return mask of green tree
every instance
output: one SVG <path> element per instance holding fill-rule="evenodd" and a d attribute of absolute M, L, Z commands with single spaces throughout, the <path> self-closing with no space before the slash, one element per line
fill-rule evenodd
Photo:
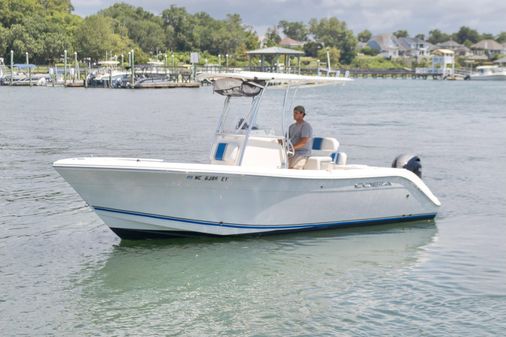
<path fill-rule="evenodd" d="M 9 29 L 12 25 L 17 24 L 22 24 L 23 19 L 29 15 L 35 15 L 44 10 L 40 3 L 36 0 L 2 0 L 0 3 L 0 21 L 4 26 L 4 27 Z"/>
<path fill-rule="evenodd" d="M 498 35 L 495 40 L 499 43 L 506 43 L 506 32 L 502 32 L 499 34 Z"/>
<path fill-rule="evenodd" d="M 9 31 L 5 28 L 4 28 L 2 24 L 0 22 L 0 56 L 7 54 L 8 37 L 8 35 Z"/>
<path fill-rule="evenodd" d="M 325 18 L 318 20 L 314 18 L 310 20 L 310 32 L 314 37 L 316 42 L 320 43 L 325 47 L 337 47 L 340 51 L 340 63 L 347 64 L 351 63 L 356 54 L 356 50 L 357 41 L 352 31 L 347 29 L 345 22 L 339 20 L 335 17 L 331 17 L 329 18 Z"/>
<path fill-rule="evenodd" d="M 397 69 L 401 67 L 400 64 L 390 60 L 388 60 L 381 56 L 359 56 L 354 59 L 352 63 L 352 67 L 356 68 L 365 69 Z"/>
<path fill-rule="evenodd" d="M 162 19 L 149 12 L 146 11 L 140 7 L 134 8 L 136 7 L 123 3 L 117 3 L 106 9 L 99 12 L 99 14 L 113 18 L 120 24 L 127 29 L 128 37 L 146 52 L 150 52 L 155 53 L 165 49 L 164 31 L 162 25 Z"/>
<path fill-rule="evenodd" d="M 274 26 L 268 28 L 265 34 L 265 46 L 268 47 L 276 46 L 281 40 L 281 38 L 277 29 L 278 28 Z"/>
<path fill-rule="evenodd" d="M 9 0 L 4 0 L 0 2 L 0 22 L 7 31 L 3 33 L 0 53 L 3 54 L 12 49 L 15 54 L 15 58 L 19 61 L 24 60 L 25 53 L 28 52 L 30 57 L 30 61 L 34 63 L 43 63 L 58 59 L 65 48 L 72 52 L 75 39 L 74 32 L 83 20 L 79 17 L 71 14 L 72 8 L 70 1 L 64 0 L 19 0 L 15 1 Z"/>
<path fill-rule="evenodd" d="M 365 43 L 369 41 L 371 39 L 372 35 L 372 33 L 368 30 L 366 29 L 358 34 L 357 37 L 358 41 Z"/>
<path fill-rule="evenodd" d="M 207 13 L 201 12 L 192 15 L 187 12 L 185 8 L 172 6 L 162 12 L 162 19 L 166 37 L 166 47 L 173 50 L 192 51 L 207 51 L 215 54 L 230 55 L 234 54 L 234 60 L 239 60 L 245 56 L 245 50 L 250 49 L 258 48 L 258 39 L 252 28 L 243 24 L 241 17 L 237 14 L 228 14 L 224 20 L 217 20 L 211 17 Z"/>
<path fill-rule="evenodd" d="M 316 59 L 319 49 L 320 51 L 323 47 L 321 43 L 314 41 L 308 41 L 308 42 L 304 44 L 303 49 L 304 47 L 304 52 L 306 56 L 315 57 Z"/>
<path fill-rule="evenodd" d="M 493 34 L 489 33 L 482 33 L 479 38 L 479 40 L 495 40 L 495 36 Z"/>
<path fill-rule="evenodd" d="M 405 38 L 409 36 L 408 32 L 406 31 L 408 30 L 399 30 L 395 32 L 392 34 L 398 38 Z"/>
<path fill-rule="evenodd" d="M 202 13 L 198 18 L 194 31 L 193 38 L 198 49 L 202 51 L 207 51 L 216 54 L 231 55 L 235 54 L 234 60 L 242 61 L 246 56 L 247 49 L 254 49 L 258 47 L 258 40 L 252 28 L 244 25 L 241 18 L 238 14 L 229 14 L 225 20 L 218 20 L 211 18 L 208 14 Z"/>
<path fill-rule="evenodd" d="M 286 36 L 295 40 L 302 41 L 306 41 L 308 37 L 308 33 L 309 33 L 307 26 L 302 22 L 292 22 L 284 20 L 281 20 L 278 24 L 278 26 Z"/>
<path fill-rule="evenodd" d="M 139 61 L 141 56 L 139 48 L 126 36 L 118 34 L 114 32 L 114 21 L 112 18 L 101 15 L 94 15 L 86 18 L 82 24 L 78 29 L 76 33 L 76 47 L 79 54 L 85 57 L 89 57 L 94 61 L 98 61 L 104 59 L 107 52 L 112 52 L 118 55 L 127 52 L 132 49 L 136 49 L 136 56 Z M 125 34 L 125 32 L 120 33 Z"/>
<path fill-rule="evenodd" d="M 452 36 L 455 41 L 461 44 L 473 44 L 479 42 L 480 38 L 480 34 L 477 31 L 466 26 L 462 26 L 456 34 L 455 32 Z"/>
<path fill-rule="evenodd" d="M 361 53 L 365 55 L 371 56 L 375 56 L 379 54 L 380 52 L 379 50 L 372 48 L 368 46 L 366 46 L 360 50 Z"/>
<path fill-rule="evenodd" d="M 434 29 L 434 30 L 429 31 L 429 35 L 428 42 L 430 42 L 432 44 L 436 44 L 448 41 L 449 39 L 450 41 L 450 35 L 442 32 L 439 30 L 438 29 Z"/>
<path fill-rule="evenodd" d="M 330 47 L 332 48 L 323 48 L 318 50 L 317 55 L 318 59 L 322 62 L 323 62 L 327 63 L 327 52 L 328 52 L 330 60 L 330 64 L 331 68 L 335 68 L 339 66 L 340 54 L 340 50 L 335 47 Z"/>
<path fill-rule="evenodd" d="M 70 0 L 40 0 L 38 1 L 45 10 L 48 11 L 63 12 L 69 14 L 75 9 L 72 5 Z"/>
<path fill-rule="evenodd" d="M 178 7 L 172 4 L 170 7 L 162 12 L 162 18 L 166 36 L 166 46 L 170 49 L 174 50 L 189 51 L 195 48 L 193 41 L 193 30 L 195 26 L 193 18 L 186 10 L 184 7 Z"/>
<path fill-rule="evenodd" d="M 415 35 L 415 38 L 422 39 L 420 40 L 425 40 L 425 34 L 420 34 L 422 33 Z"/>

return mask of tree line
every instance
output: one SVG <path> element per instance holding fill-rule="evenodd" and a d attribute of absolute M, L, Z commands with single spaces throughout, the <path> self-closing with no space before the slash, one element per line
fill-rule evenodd
<path fill-rule="evenodd" d="M 29 53 L 31 62 L 40 64 L 61 62 L 63 51 L 67 50 L 69 54 L 78 53 L 80 59 L 87 58 L 93 61 L 103 60 L 108 55 L 120 55 L 135 49 L 136 61 L 145 62 L 152 58 L 165 53 L 197 51 L 210 55 L 230 55 L 235 60 L 246 61 L 246 51 L 261 47 L 258 36 L 251 26 L 245 25 L 239 14 L 229 14 L 223 20 L 216 19 L 204 12 L 188 13 L 185 8 L 173 5 L 156 15 L 141 8 L 122 3 L 117 3 L 93 15 L 83 18 L 72 13 L 73 7 L 70 0 L 1 0 L 0 5 L 0 56 L 6 57 L 12 49 L 17 62 L 24 62 L 25 52 Z M 371 31 L 365 30 L 355 35 L 347 26 L 345 22 L 333 17 L 320 19 L 312 18 L 308 23 L 282 20 L 277 24 L 267 29 L 265 36 L 265 46 L 273 46 L 280 42 L 282 34 L 295 40 L 304 42 L 304 50 L 307 56 L 325 60 L 328 51 L 333 65 L 342 64 L 351 64 L 357 56 L 357 42 L 367 42 L 372 36 Z M 464 26 L 456 33 L 448 34 L 436 29 L 430 31 L 426 40 L 434 44 L 452 39 L 461 44 L 470 45 L 484 39 L 494 39 L 501 43 L 506 43 L 506 31 L 496 36 L 489 34 L 482 34 L 473 29 Z M 400 30 L 394 33 L 397 37 L 405 37 L 409 35 L 406 30 Z M 423 33 L 415 36 L 424 39 Z"/>
<path fill-rule="evenodd" d="M 203 12 L 190 14 L 183 7 L 171 6 L 159 15 L 155 15 L 141 8 L 122 3 L 118 3 L 93 15 L 85 18 L 72 14 L 73 8 L 70 0 L 1 0 L 0 5 L 0 56 L 6 57 L 13 49 L 17 61 L 24 61 L 26 51 L 30 56 L 30 61 L 34 63 L 60 62 L 64 49 L 70 54 L 77 52 L 79 56 L 89 58 L 93 61 L 104 60 L 107 54 L 117 55 L 124 54 L 133 49 L 138 62 L 145 62 L 159 53 L 165 53 L 173 51 L 205 51 L 212 54 L 236 54 L 259 46 L 258 38 L 252 27 L 245 25 L 238 14 L 230 14 L 223 20 L 218 20 Z"/>

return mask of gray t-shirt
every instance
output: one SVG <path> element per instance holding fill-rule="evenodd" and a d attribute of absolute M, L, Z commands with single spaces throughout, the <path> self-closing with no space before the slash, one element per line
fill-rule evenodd
<path fill-rule="evenodd" d="M 310 156 L 311 154 L 312 140 L 311 142 L 312 134 L 312 127 L 308 122 L 304 121 L 299 124 L 294 122 L 289 128 L 289 136 L 290 140 L 294 145 L 299 142 L 300 138 L 308 137 L 310 138 L 303 148 L 295 150 L 295 156 Z"/>

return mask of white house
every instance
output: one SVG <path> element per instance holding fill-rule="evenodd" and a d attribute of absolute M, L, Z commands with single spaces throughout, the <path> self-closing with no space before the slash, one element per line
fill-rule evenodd
<path fill-rule="evenodd" d="M 494 40 L 483 40 L 471 46 L 471 49 L 474 55 L 485 55 L 490 58 L 495 55 L 504 53 L 504 46 Z"/>
<path fill-rule="evenodd" d="M 367 43 L 368 46 L 373 49 L 378 50 L 380 55 L 386 58 L 395 58 L 399 57 L 399 45 L 396 37 L 392 34 L 385 34 L 377 35 L 372 37 Z"/>

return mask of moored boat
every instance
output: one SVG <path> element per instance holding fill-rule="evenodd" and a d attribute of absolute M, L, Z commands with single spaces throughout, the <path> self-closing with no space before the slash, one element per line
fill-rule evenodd
<path fill-rule="evenodd" d="M 490 81 L 490 80 L 494 81 L 499 80 L 506 80 L 506 69 L 493 65 L 489 65 L 491 66 L 480 66 L 476 67 L 476 71 L 470 74 L 470 79 L 473 80 L 485 80 Z"/>

